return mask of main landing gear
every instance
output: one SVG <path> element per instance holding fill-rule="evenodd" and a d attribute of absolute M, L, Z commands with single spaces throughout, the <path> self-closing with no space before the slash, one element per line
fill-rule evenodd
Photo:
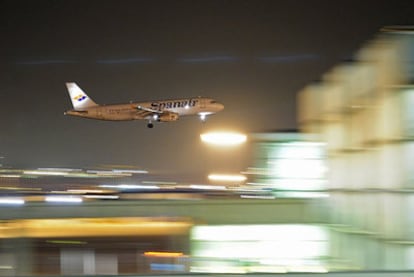
<path fill-rule="evenodd" d="M 147 127 L 149 128 L 153 128 L 154 126 L 152 122 L 153 120 L 156 121 L 160 121 L 160 118 L 158 114 L 153 114 L 152 117 L 148 118 L 148 122 Z"/>

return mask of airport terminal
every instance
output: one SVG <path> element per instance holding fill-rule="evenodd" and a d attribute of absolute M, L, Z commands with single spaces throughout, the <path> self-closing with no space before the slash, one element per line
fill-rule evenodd
<path fill-rule="evenodd" d="M 297 108 L 299 129 L 249 134 L 247 143 L 253 145 L 252 167 L 239 169 L 246 179 L 201 185 L 173 183 L 140 182 L 146 173 L 135 169 L 21 169 L 1 168 L 0 185 L 0 276 L 25 276 L 148 275 L 215 273 L 229 274 L 294 273 L 324 273 L 351 272 L 414 271 L 414 223 L 410 212 L 414 210 L 414 174 L 410 166 L 414 159 L 414 86 L 414 35 L 411 31 L 387 28 L 360 48 L 352 60 L 339 64 L 322 76 L 320 81 L 310 84 L 298 92 Z"/>

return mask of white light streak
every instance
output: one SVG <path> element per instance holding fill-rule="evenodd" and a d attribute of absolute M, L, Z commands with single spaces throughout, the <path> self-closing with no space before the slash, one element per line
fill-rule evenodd
<path fill-rule="evenodd" d="M 123 169 L 116 169 L 114 170 L 112 171 L 116 173 L 121 173 L 138 174 L 148 174 L 148 171 L 144 170 L 135 170 L 127 169 L 129 170 Z"/>
<path fill-rule="evenodd" d="M 67 192 L 70 193 L 76 193 L 80 194 L 91 193 L 104 193 L 108 191 L 104 190 L 88 189 L 68 189 Z"/>
<path fill-rule="evenodd" d="M 177 182 L 161 181 L 142 181 L 143 184 L 151 184 L 166 185 L 175 185 L 179 184 Z"/>
<path fill-rule="evenodd" d="M 236 175 L 218 174 L 210 174 L 208 177 L 208 179 L 212 181 L 229 182 L 242 182 L 246 180 L 247 178 L 243 175 Z"/>
<path fill-rule="evenodd" d="M 26 175 L 32 175 L 49 176 L 64 176 L 68 174 L 68 172 L 60 171 L 50 171 L 36 170 L 33 170 L 29 171 L 24 171 L 23 174 Z"/>
<path fill-rule="evenodd" d="M 8 174 L 1 174 L 0 177 L 5 178 L 20 178 L 21 176 L 20 175 Z"/>
<path fill-rule="evenodd" d="M 78 197 L 69 196 L 46 196 L 45 199 L 46 202 L 50 202 L 71 203 L 79 203 L 83 202 L 82 198 Z"/>
<path fill-rule="evenodd" d="M 247 141 L 247 136 L 243 134 L 231 132 L 212 132 L 210 133 L 201 134 L 200 136 L 202 141 L 208 143 L 221 146 L 233 146 L 238 145 L 243 143 Z"/>
<path fill-rule="evenodd" d="M 159 186 L 151 185 L 137 185 L 125 184 L 121 184 L 119 185 L 100 185 L 100 187 L 108 188 L 123 189 L 160 189 L 160 187 Z"/>
<path fill-rule="evenodd" d="M 25 200 L 20 198 L 0 198 L 0 205 L 21 205 L 25 204 Z"/>
<path fill-rule="evenodd" d="M 82 169 L 78 169 L 66 168 L 38 168 L 39 171 L 50 171 L 67 172 L 78 172 L 82 171 Z"/>
<path fill-rule="evenodd" d="M 113 176 L 131 176 L 132 173 L 121 172 L 117 172 L 110 170 L 87 170 L 87 173 L 90 174 L 96 174 L 98 176 L 110 177 Z"/>

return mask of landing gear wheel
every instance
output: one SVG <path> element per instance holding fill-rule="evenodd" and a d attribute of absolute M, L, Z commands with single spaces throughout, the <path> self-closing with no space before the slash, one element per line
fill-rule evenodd
<path fill-rule="evenodd" d="M 148 123 L 147 126 L 149 128 L 153 128 L 155 126 L 151 123 Z"/>

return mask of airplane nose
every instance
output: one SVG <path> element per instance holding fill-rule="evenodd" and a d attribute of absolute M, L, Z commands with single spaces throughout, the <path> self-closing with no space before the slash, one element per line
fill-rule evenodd
<path fill-rule="evenodd" d="M 217 110 L 220 111 L 224 109 L 224 105 L 220 103 L 217 103 L 216 106 Z"/>

